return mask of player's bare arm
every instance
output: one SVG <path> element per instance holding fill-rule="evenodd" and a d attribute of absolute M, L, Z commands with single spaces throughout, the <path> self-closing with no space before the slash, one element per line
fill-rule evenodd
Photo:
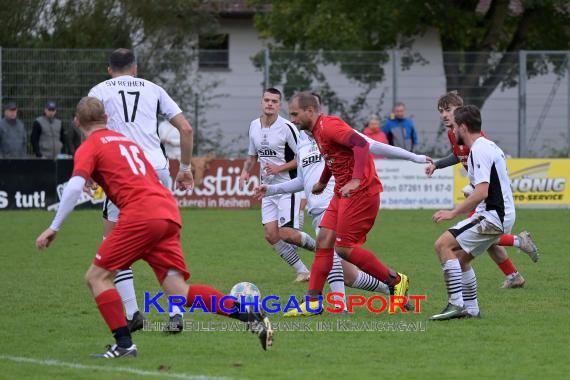
<path fill-rule="evenodd" d="M 459 215 L 463 214 L 468 213 L 472 210 L 482 201 L 487 198 L 488 195 L 489 183 L 483 182 L 475 186 L 473 193 L 464 201 L 452 210 L 441 210 L 437 212 L 433 215 L 432 219 L 435 223 L 439 223 L 440 221 L 453 219 Z"/>
<path fill-rule="evenodd" d="M 193 131 L 191 125 L 181 113 L 171 118 L 170 123 L 180 132 L 180 140 L 181 154 L 180 169 L 176 178 L 176 187 L 180 190 L 185 190 L 192 189 L 194 185 L 194 181 L 191 169 L 191 161 L 193 153 Z"/>
<path fill-rule="evenodd" d="M 293 160 L 281 165 L 267 164 L 266 166 L 266 170 L 269 175 L 273 175 L 282 172 L 293 170 L 298 167 L 297 166 L 297 160 Z"/>
<path fill-rule="evenodd" d="M 257 158 L 257 156 L 248 156 L 245 162 L 241 172 L 240 179 L 240 189 L 246 188 L 245 187 L 250 177 L 254 165 Z"/>

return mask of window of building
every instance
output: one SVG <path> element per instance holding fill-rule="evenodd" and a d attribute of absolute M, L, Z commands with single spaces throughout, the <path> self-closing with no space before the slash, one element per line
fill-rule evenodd
<path fill-rule="evenodd" d="M 199 67 L 202 68 L 225 69 L 229 68 L 229 34 L 217 34 L 215 35 L 205 35 L 199 37 Z"/>

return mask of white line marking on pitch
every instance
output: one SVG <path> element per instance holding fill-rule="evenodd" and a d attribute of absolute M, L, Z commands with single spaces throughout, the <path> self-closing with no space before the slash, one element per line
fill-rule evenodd
<path fill-rule="evenodd" d="M 204 375 L 194 375 L 182 373 L 173 373 L 158 371 L 149 371 L 126 367 L 109 367 L 94 365 L 86 365 L 61 361 L 52 359 L 45 359 L 45 360 L 23 357 L 0 355 L 0 360 L 5 360 L 20 363 L 27 363 L 46 366 L 64 367 L 73 369 L 94 370 L 128 373 L 144 376 L 154 376 L 180 379 L 199 380 L 226 380 L 229 378 L 223 377 L 212 377 Z"/>

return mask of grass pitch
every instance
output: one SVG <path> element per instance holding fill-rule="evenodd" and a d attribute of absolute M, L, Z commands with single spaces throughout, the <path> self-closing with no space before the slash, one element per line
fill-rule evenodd
<path fill-rule="evenodd" d="M 152 378 L 266 378 L 281 379 L 304 378 L 394 378 L 417 379 L 446 378 L 565 378 L 570 369 L 568 360 L 569 284 L 567 280 L 570 210 L 519 210 L 515 231 L 530 230 L 541 250 L 541 261 L 537 264 L 514 249 L 509 249 L 510 256 L 528 282 L 524 289 L 499 290 L 504 275 L 486 255 L 475 260 L 483 319 L 427 323 L 427 331 L 277 331 L 272 351 L 263 352 L 256 338 L 249 333 L 236 331 L 187 331 L 174 337 L 158 332 L 136 332 L 133 339 L 139 348 L 139 358 L 132 360 L 99 361 L 88 358 L 90 353 L 101 352 L 112 339 L 82 279 L 101 240 L 100 211 L 77 211 L 68 219 L 54 244 L 47 251 L 39 252 L 34 249 L 35 238 L 51 221 L 53 214 L 39 211 L 1 213 L 0 281 L 2 285 L 0 323 L 0 378 L 75 378 L 79 379 Z M 226 293 L 237 282 L 250 281 L 258 285 L 263 295 L 273 294 L 282 297 L 304 294 L 306 285 L 292 284 L 294 274 L 263 239 L 259 211 L 187 210 L 183 210 L 183 245 L 192 283 L 207 283 Z M 433 242 L 451 223 L 435 225 L 430 221 L 431 211 L 392 211 L 382 210 L 366 245 L 387 264 L 410 275 L 412 294 L 428 295 L 420 314 L 375 315 L 361 308 L 347 318 L 352 322 L 424 322 L 446 304 L 446 295 L 440 267 L 433 251 Z M 134 265 L 136 287 L 142 308 L 143 291 L 156 292 L 160 289 L 150 268 L 143 261 Z M 185 316 L 197 322 L 223 322 L 224 318 L 198 313 Z M 327 314 L 305 320 L 315 329 L 317 321 L 337 323 L 338 317 Z M 145 316 L 153 322 L 167 320 L 166 316 L 151 312 Z M 312 262 L 312 255 L 302 251 L 301 256 L 307 265 Z M 270 317 L 273 322 L 285 322 L 280 313 Z M 349 294 L 371 294 L 348 289 Z"/>

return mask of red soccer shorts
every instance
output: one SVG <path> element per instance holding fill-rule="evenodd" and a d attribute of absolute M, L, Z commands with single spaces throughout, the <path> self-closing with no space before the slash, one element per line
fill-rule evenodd
<path fill-rule="evenodd" d="M 92 264 L 111 271 L 129 268 L 135 261 L 143 259 L 151 266 L 158 280 L 162 284 L 169 269 L 175 269 L 183 275 L 186 281 L 190 276 L 186 266 L 180 242 L 180 226 L 173 221 L 161 219 L 142 221 L 138 223 L 129 223 L 121 224 L 120 220 L 106 239 L 102 243 Z"/>
<path fill-rule="evenodd" d="M 373 227 L 380 205 L 380 198 L 378 193 L 373 195 L 361 194 L 354 197 L 342 198 L 335 194 L 331 200 L 320 224 L 320 228 L 328 228 L 336 231 L 336 238 L 335 245 L 341 247 L 352 247 L 359 246 L 365 243 L 367 234 Z"/>

